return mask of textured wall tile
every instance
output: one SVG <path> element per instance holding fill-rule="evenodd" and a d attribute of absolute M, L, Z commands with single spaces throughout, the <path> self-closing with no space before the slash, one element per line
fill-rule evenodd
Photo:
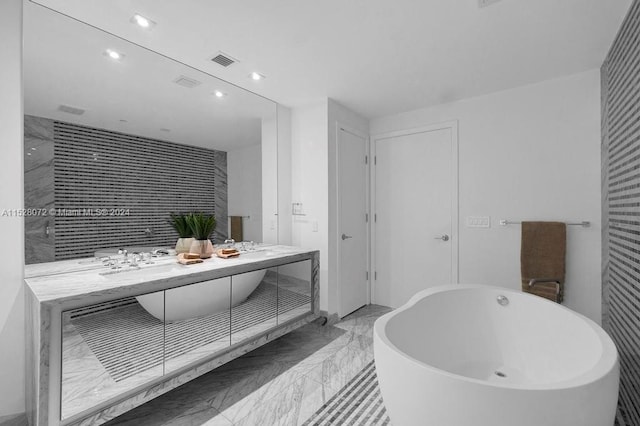
<path fill-rule="evenodd" d="M 640 60 L 640 0 L 635 0 L 621 28 L 602 68 L 602 94 L 603 98 L 602 115 L 603 253 L 603 324 L 616 343 L 620 355 L 621 377 L 619 400 L 619 416 L 625 424 L 640 425 L 640 108 L 640 80 L 638 76 L 638 64 Z"/>
<path fill-rule="evenodd" d="M 178 238 L 169 221 L 169 213 L 200 211 L 216 215 L 218 224 L 213 236 L 214 242 L 220 242 L 227 238 L 227 175 L 226 152 L 211 150 L 81 126 L 26 115 L 25 122 L 25 157 L 25 208 L 49 210 L 55 208 L 55 217 L 50 214 L 28 216 L 25 221 L 26 245 L 26 264 L 90 256 L 99 248 L 131 246 L 173 246 Z"/>

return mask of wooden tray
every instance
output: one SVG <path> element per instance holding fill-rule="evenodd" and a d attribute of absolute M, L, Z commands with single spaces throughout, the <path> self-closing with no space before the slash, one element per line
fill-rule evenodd
<path fill-rule="evenodd" d="M 215 253 L 217 257 L 224 258 L 229 258 L 238 257 L 240 254 L 239 250 L 232 253 L 222 253 L 223 249 L 217 249 Z"/>

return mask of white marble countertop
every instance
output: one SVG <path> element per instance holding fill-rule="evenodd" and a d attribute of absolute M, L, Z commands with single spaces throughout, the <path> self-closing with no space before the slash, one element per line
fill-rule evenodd
<path fill-rule="evenodd" d="M 111 270 L 92 258 L 67 260 L 25 266 L 25 282 L 39 303 L 64 305 L 70 307 L 96 303 L 106 300 L 137 295 L 254 270 L 268 268 L 282 264 L 305 260 L 318 255 L 316 251 L 281 245 L 260 245 L 259 250 L 242 253 L 239 257 L 227 259 L 218 258 L 214 256 L 210 259 L 206 259 L 201 263 L 187 266 L 177 263 L 175 256 L 155 259 L 153 265 L 140 264 L 140 269 L 128 270 L 106 275 L 100 274 Z"/>

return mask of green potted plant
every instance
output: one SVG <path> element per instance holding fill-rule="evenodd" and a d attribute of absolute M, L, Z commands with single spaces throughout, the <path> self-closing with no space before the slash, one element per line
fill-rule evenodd
<path fill-rule="evenodd" d="M 189 252 L 191 245 L 194 240 L 193 235 L 191 228 L 187 222 L 186 215 L 182 214 L 176 214 L 170 213 L 171 220 L 169 221 L 178 234 L 179 237 L 176 243 L 175 249 L 178 254 L 183 253 Z"/>
<path fill-rule="evenodd" d="M 209 238 L 216 226 L 216 218 L 212 215 L 206 215 L 201 212 L 199 213 L 192 213 L 185 216 L 186 221 L 190 228 L 194 239 L 188 252 L 200 254 L 200 258 L 210 258 L 213 253 L 213 246 Z"/>

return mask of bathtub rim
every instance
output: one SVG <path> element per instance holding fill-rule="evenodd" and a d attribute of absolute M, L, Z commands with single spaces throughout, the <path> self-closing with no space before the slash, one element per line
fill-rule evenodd
<path fill-rule="evenodd" d="M 374 359 L 376 339 L 378 340 L 397 356 L 411 363 L 432 373 L 441 375 L 452 379 L 494 388 L 521 390 L 557 390 L 574 388 L 584 386 L 597 381 L 617 370 L 619 361 L 617 348 L 609 335 L 594 321 L 564 306 L 538 296 L 503 287 L 478 284 L 446 284 L 422 290 L 410 298 L 405 304 L 382 316 L 374 324 L 373 330 L 374 338 Z M 531 298 L 532 303 L 549 303 L 555 306 L 581 318 L 597 335 L 602 349 L 599 358 L 591 368 L 583 373 L 569 379 L 546 383 L 530 384 L 520 384 L 493 382 L 469 377 L 454 373 L 435 367 L 408 355 L 390 341 L 386 334 L 386 327 L 388 323 L 394 316 L 412 308 L 419 301 L 431 295 L 443 292 L 467 290 L 469 289 L 480 289 L 493 290 L 503 293 L 516 294 Z"/>

